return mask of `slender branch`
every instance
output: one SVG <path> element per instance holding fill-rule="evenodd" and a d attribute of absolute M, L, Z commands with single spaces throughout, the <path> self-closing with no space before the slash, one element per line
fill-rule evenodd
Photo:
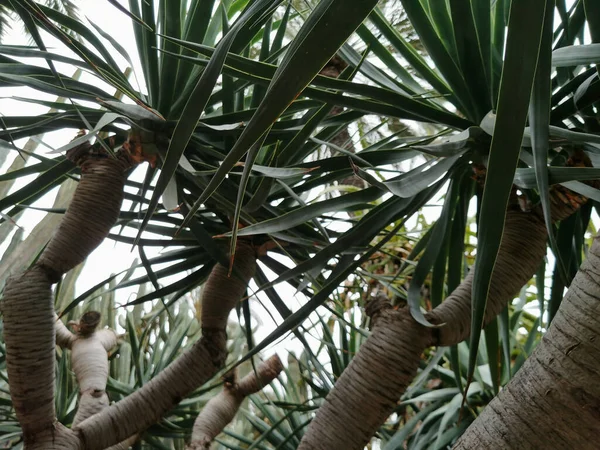
<path fill-rule="evenodd" d="M 191 441 L 186 450 L 208 450 L 212 442 L 215 438 L 235 416 L 243 401 L 247 396 L 256 393 L 278 376 L 283 369 L 282 361 L 276 354 L 256 367 L 256 372 L 252 372 L 237 382 L 235 371 L 226 381 L 224 389 L 220 394 L 210 400 L 199 414 L 194 424 Z"/>

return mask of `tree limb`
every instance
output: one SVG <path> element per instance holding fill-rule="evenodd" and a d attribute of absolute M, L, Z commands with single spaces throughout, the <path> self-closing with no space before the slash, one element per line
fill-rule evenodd
<path fill-rule="evenodd" d="M 92 152 L 89 143 L 66 156 L 75 157 L 82 170 L 82 177 L 61 224 L 32 268 L 20 275 L 8 279 L 3 296 L 4 330 L 7 358 L 7 369 L 11 396 L 17 417 L 22 427 L 26 448 L 50 448 L 38 437 L 57 428 L 54 405 L 55 355 L 55 328 L 53 298 L 50 287 L 65 273 L 84 260 L 91 251 L 103 241 L 118 216 L 123 196 L 126 169 L 131 166 L 126 153 L 120 151 L 117 157 L 111 158 Z"/>
<path fill-rule="evenodd" d="M 135 392 L 79 424 L 74 429 L 81 439 L 83 447 L 89 450 L 100 450 L 115 444 L 145 429 L 158 421 L 161 417 L 195 389 L 213 377 L 224 364 L 227 353 L 225 328 L 230 311 L 244 293 L 248 283 L 254 274 L 256 263 L 256 253 L 252 245 L 239 241 L 232 277 L 228 277 L 228 268 L 217 263 L 205 285 L 202 301 L 202 338 L 159 374 Z"/>
<path fill-rule="evenodd" d="M 389 308 L 379 308 L 378 316 L 371 335 L 339 379 L 312 421 L 300 445 L 300 449 L 329 449 L 333 448 L 362 449 L 393 410 L 398 400 L 416 374 L 422 352 L 430 345 L 451 345 L 459 343 L 470 335 L 472 272 L 443 303 L 427 315 L 428 320 L 444 326 L 437 328 L 428 328 L 416 323 L 406 307 L 397 311 Z M 491 282 L 485 317 L 485 324 L 489 323 L 508 303 L 523 285 L 533 276 L 545 254 L 547 234 L 539 208 L 531 212 L 524 212 L 513 204 L 508 210 L 505 222 L 505 229 Z M 565 218 L 575 211 L 585 200 L 578 202 L 565 201 L 556 195 L 553 201 L 553 218 Z M 515 270 L 516 260 L 520 266 Z"/>
<path fill-rule="evenodd" d="M 546 334 L 518 372 L 484 410 L 458 441 L 455 448 L 459 450 L 489 448 L 505 448 L 536 449 L 543 448 L 592 450 L 598 448 L 598 435 L 600 419 L 600 370 L 598 362 L 600 358 L 600 301 L 600 242 L 596 236 L 586 258 L 577 274 Z"/>
<path fill-rule="evenodd" d="M 278 376 L 283 369 L 282 361 L 275 355 L 257 366 L 255 371 L 238 381 L 235 380 L 236 376 L 235 372 L 225 383 L 223 391 L 218 395 L 210 400 L 199 414 L 194 424 L 191 441 L 186 450 L 208 450 L 212 442 L 216 437 L 234 418 L 244 399 L 249 395 L 256 393 Z"/>

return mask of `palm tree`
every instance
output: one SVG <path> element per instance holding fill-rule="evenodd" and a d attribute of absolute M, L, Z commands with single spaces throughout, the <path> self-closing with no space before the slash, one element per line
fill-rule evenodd
<path fill-rule="evenodd" d="M 6 281 L 2 310 L 9 390 L 26 448 L 124 448 L 175 408 L 178 431 L 172 446 L 191 430 L 203 392 L 198 390 L 227 364 L 227 318 L 253 278 L 282 320 L 274 333 L 253 346 L 249 301 L 239 302 L 250 350 L 229 356 L 235 366 L 254 357 L 290 331 L 305 345 L 305 354 L 290 366 L 272 395 L 286 396 L 279 404 L 294 408 L 288 415 L 253 398 L 252 431 L 238 436 L 248 446 L 268 442 L 281 448 L 363 448 L 376 433 L 390 449 L 408 443 L 415 448 L 594 448 L 599 394 L 596 339 L 597 241 L 586 241 L 599 172 L 594 167 L 597 141 L 598 44 L 582 45 L 586 28 L 593 42 L 600 42 L 599 8 L 594 1 L 322 1 L 315 4 L 275 0 L 130 1 L 128 10 L 117 8 L 132 19 L 142 72 L 139 86 L 121 71 L 113 55 L 131 56 L 104 30 L 29 0 L 8 2 L 36 42 L 32 47 L 1 46 L 0 79 L 6 86 L 25 86 L 71 100 L 65 103 L 29 100 L 55 109 L 42 116 L 5 116 L 0 137 L 16 151 L 16 140 L 67 128 L 86 129 L 53 158 L 30 154 L 40 162 L 3 175 L 2 181 L 37 173 L 36 179 L 0 200 L 4 223 L 70 177 L 80 182 L 58 229 L 27 270 Z M 108 390 L 119 391 L 119 401 L 109 406 L 105 389 L 111 333 L 98 329 L 98 315 L 85 315 L 73 325 L 75 334 L 56 321 L 52 286 L 77 267 L 106 237 L 138 246 L 146 275 L 116 284 L 114 275 L 67 305 L 59 303 L 61 314 L 68 313 L 108 283 L 105 295 L 120 287 L 152 284 L 131 305 L 153 305 L 149 323 L 128 319 L 129 350 L 135 368 L 135 386 L 109 381 Z M 227 375 L 224 393 L 199 412 L 191 446 L 209 445 L 226 424 L 211 418 L 211 410 L 227 411 L 232 418 L 241 402 L 235 375 Z M 77 417 L 61 417 L 55 399 L 55 343 L 70 349 L 80 391 Z M 333 339 L 327 319 L 321 319 L 333 377 L 306 341 L 317 308 L 328 305 L 338 324 L 341 339 Z M 356 275 L 378 281 L 377 289 L 348 285 L 347 293 L 362 293 L 360 305 L 370 319 L 370 334 L 347 319 L 354 313 L 328 299 L 344 295 L 343 283 L 356 283 Z M 198 286 L 205 283 L 198 319 L 202 330 L 188 335 L 189 322 L 161 314 Z M 438 221 L 415 242 L 398 239 L 434 196 L 445 195 Z M 510 302 L 523 286 L 535 282 L 541 311 L 536 321 Z M 93 384 L 78 368 L 90 367 L 77 358 L 74 341 L 95 347 L 93 361 L 101 367 Z M 276 287 L 286 282 L 309 298 L 299 309 L 292 311 Z M 385 18 L 392 5 L 400 7 L 415 33 L 406 37 Z M 550 298 L 544 299 L 545 274 L 542 264 L 549 244 L 556 258 Z M 103 84 L 83 82 L 57 70 L 57 62 L 92 73 Z M 465 238 L 477 225 L 475 269 L 467 271 Z M 148 362 L 153 334 L 172 351 L 165 360 Z M 338 184 L 353 174 L 362 177 L 370 186 L 341 195 Z M 306 374 L 307 392 L 293 392 L 291 367 L 297 363 Z M 347 65 L 335 78 L 316 74 L 336 55 Z M 514 359 L 515 325 L 528 322 L 529 337 Z M 355 154 L 335 143 L 340 131 L 358 129 L 353 139 Z M 373 258 L 391 254 L 392 272 L 372 270 Z M 284 368 L 254 371 L 259 389 Z M 175 249 L 150 259 L 144 255 L 146 246 L 171 246 Z M 144 183 L 127 180 L 133 166 L 145 163 Z M 164 434 L 148 430 L 148 444 L 165 447 Z M 70 54 L 56 53 L 45 43 L 48 35 L 59 41 Z M 307 202 L 310 193 L 333 191 L 325 200 Z M 392 123 L 411 126 L 411 133 L 393 131 Z M 393 425 L 394 413 L 404 417 L 405 427 Z M 28 64 L 28 58 L 43 58 L 45 67 Z M 551 324 L 531 355 L 543 325 Z M 125 195 L 134 204 L 126 211 L 120 206 Z M 475 225 L 468 206 L 476 199 Z M 185 277 L 172 283 L 167 276 L 179 273 Z M 450 390 L 436 389 L 427 377 Z"/>

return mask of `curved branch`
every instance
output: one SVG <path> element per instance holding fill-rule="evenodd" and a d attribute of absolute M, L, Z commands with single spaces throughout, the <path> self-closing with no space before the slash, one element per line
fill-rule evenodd
<path fill-rule="evenodd" d="M 203 337 L 164 370 L 138 390 L 124 399 L 79 424 L 74 429 L 81 439 L 83 447 L 89 450 L 100 450 L 122 441 L 156 423 L 160 418 L 194 390 L 214 376 L 221 368 L 227 355 L 225 326 L 230 312 L 245 291 L 248 283 L 254 274 L 256 263 L 256 253 L 251 245 L 240 242 L 237 252 L 232 276 L 228 277 L 228 268 L 217 263 L 205 285 L 202 302 Z"/>
<path fill-rule="evenodd" d="M 234 418 L 244 399 L 248 396 L 257 392 L 274 380 L 284 368 L 279 356 L 275 355 L 256 366 L 256 371 L 249 374 L 237 382 L 234 373 L 231 380 L 226 381 L 223 391 L 218 395 L 210 400 L 199 414 L 194 424 L 191 441 L 186 450 L 208 450 L 212 442 L 216 437 Z"/>
<path fill-rule="evenodd" d="M 79 402 L 77 412 L 73 421 L 74 426 L 108 406 L 109 400 L 106 391 L 106 384 L 109 373 L 109 367 L 107 352 L 117 345 L 117 338 L 115 332 L 109 329 L 95 330 L 100 321 L 100 313 L 93 311 L 85 313 L 78 323 L 74 324 L 77 334 L 71 333 L 60 320 L 56 320 L 56 341 L 60 346 L 71 350 L 72 369 L 75 374 L 79 388 Z"/>
<path fill-rule="evenodd" d="M 372 333 L 339 379 L 312 421 L 298 449 L 362 449 L 394 408 L 401 393 L 414 377 L 418 368 L 422 352 L 427 346 L 428 338 L 427 329 L 413 320 L 407 307 L 396 311 L 388 305 L 379 309 L 374 317 L 375 323 Z"/>
<path fill-rule="evenodd" d="M 471 287 L 473 274 L 469 274 L 460 286 L 439 306 L 428 314 L 429 320 L 444 325 L 439 328 L 427 328 L 414 321 L 407 308 L 396 311 L 385 307 L 380 313 L 371 335 L 339 379 L 312 421 L 300 445 L 299 449 L 328 449 L 333 448 L 362 449 L 393 410 L 397 401 L 416 374 L 422 352 L 430 345 L 451 345 L 459 342 L 470 336 Z M 507 212 L 504 233 L 491 282 L 485 319 L 487 323 L 495 317 L 534 274 L 546 250 L 546 229 L 538 211 L 528 213 L 512 206 Z"/>
<path fill-rule="evenodd" d="M 35 264 L 44 268 L 53 283 L 57 282 L 67 272 L 86 259 L 89 254 L 105 239 L 118 217 L 123 197 L 123 189 L 126 177 L 126 170 L 131 166 L 128 158 L 124 152 L 120 152 L 118 158 L 104 156 L 86 155 L 80 158 L 82 177 L 71 202 L 56 232 Z"/>
<path fill-rule="evenodd" d="M 49 448 L 48 443 L 40 440 L 40 436 L 57 428 L 54 405 L 55 355 L 55 326 L 53 302 L 51 287 L 65 273 L 84 260 L 91 251 L 101 243 L 108 233 L 119 213 L 125 180 L 125 170 L 130 167 L 127 155 L 122 151 L 115 159 L 91 152 L 89 144 L 78 148 L 66 156 L 75 158 L 82 169 L 82 178 L 59 227 L 33 267 L 19 276 L 13 277 L 7 281 L 3 297 L 4 329 L 7 357 L 7 368 L 10 390 L 17 417 L 23 429 L 25 445 L 30 447 Z M 69 337 L 61 333 L 59 339 Z"/>
<path fill-rule="evenodd" d="M 496 317 L 524 284 L 534 275 L 546 253 L 547 234 L 543 219 L 534 213 L 526 213 L 513 208 L 507 212 L 501 245 L 495 264 L 490 286 L 486 308 L 485 319 L 486 324 Z M 471 332 L 471 292 L 474 273 L 472 269 L 467 276 L 455 291 L 450 294 L 447 299 L 427 315 L 428 320 L 435 324 L 447 324 L 433 330 L 432 340 L 429 345 L 449 346 L 457 344 L 468 338 Z"/>

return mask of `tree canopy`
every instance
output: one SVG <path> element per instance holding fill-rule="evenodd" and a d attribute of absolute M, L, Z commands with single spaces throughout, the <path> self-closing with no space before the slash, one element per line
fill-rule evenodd
<path fill-rule="evenodd" d="M 76 11 L 77 2 L 7 1 L 0 10 L 0 28 L 23 26 L 31 45 L 0 44 L 0 85 L 6 98 L 46 108 L 46 113 L 1 116 L 0 144 L 6 170 L 0 175 L 0 235 L 4 251 L 0 268 L 0 282 L 29 269 L 4 291 L 7 345 L 0 345 L 0 446 L 23 446 L 19 405 L 9 396 L 11 334 L 20 335 L 20 312 L 5 299 L 22 293 L 33 278 L 58 284 L 41 286 L 63 320 L 78 320 L 87 311 L 101 312 L 100 326 L 117 330 L 120 345 L 110 352 L 106 390 L 111 403 L 133 396 L 170 365 L 176 366 L 211 333 L 229 332 L 227 345 L 207 347 L 216 368 L 189 388 L 190 393 L 147 429 L 134 429 L 134 448 L 185 448 L 199 413 L 225 398 L 239 398 L 240 412 L 213 444 L 222 448 L 343 448 L 344 438 L 361 448 L 370 441 L 374 448 L 450 448 L 517 373 L 548 330 L 592 243 L 599 174 L 600 5 L 593 0 L 561 1 L 320 0 L 154 0 L 106 1 L 106 13 L 130 18 L 137 55 L 128 54 L 121 41 Z M 59 423 L 91 433 L 76 417 L 79 388 L 73 376 L 75 344 L 85 322 L 83 317 L 73 332 L 47 329 L 61 347 L 44 367 L 55 374 L 54 413 Z M 86 256 L 105 238 L 131 246 L 139 255 L 133 266 L 74 293 Z M 282 355 L 275 374 L 258 363 L 283 338 L 301 350 Z M 20 216 L 33 209 L 48 213 L 26 237 Z M 84 215 L 72 212 L 96 173 L 99 181 Z M 72 140 L 48 151 L 43 136 L 70 129 Z M 58 233 L 70 226 L 68 246 L 78 254 L 66 263 Z M 379 410 L 348 418 L 340 406 L 350 397 L 348 405 Z M 353 420 L 359 433 L 335 434 Z M 267 335 L 260 326 L 269 319 L 277 324 Z M 88 228 L 102 228 L 94 241 L 87 239 Z M 96 165 L 118 171 L 116 182 Z M 123 302 L 120 293 L 127 289 L 138 292 Z M 53 208 L 39 205 L 54 194 Z M 302 304 L 289 299 L 296 292 Z"/>

